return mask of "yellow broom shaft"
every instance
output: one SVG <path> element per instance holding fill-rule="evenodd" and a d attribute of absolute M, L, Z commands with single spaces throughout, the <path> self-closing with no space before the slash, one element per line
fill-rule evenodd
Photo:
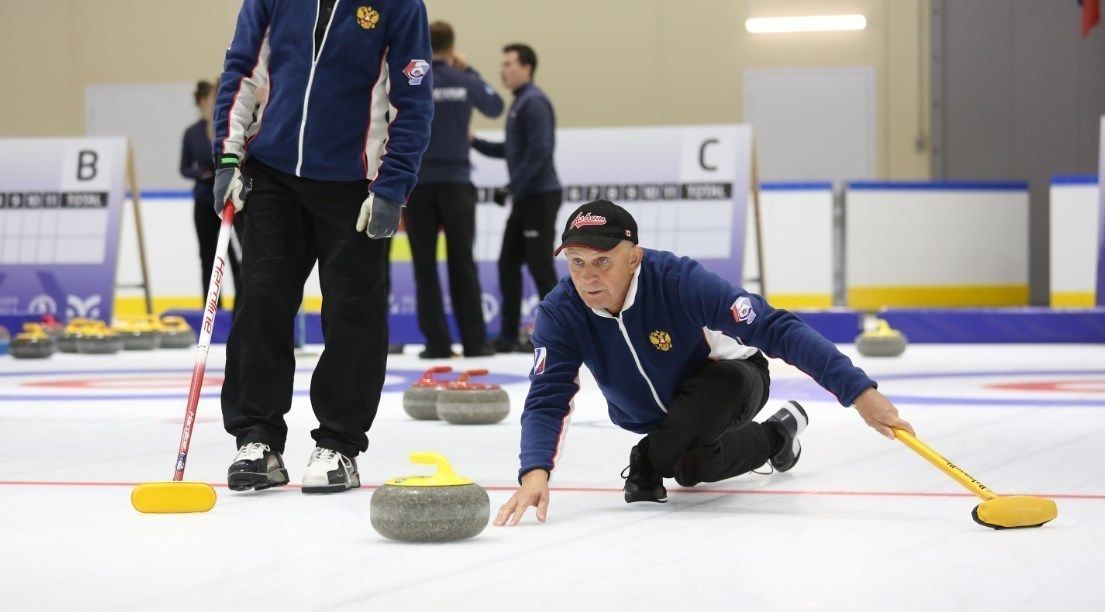
<path fill-rule="evenodd" d="M 963 470 L 909 433 L 901 429 L 895 428 L 894 432 L 897 438 L 940 470 L 951 477 L 974 494 L 985 500 L 994 499 L 997 495 Z"/>

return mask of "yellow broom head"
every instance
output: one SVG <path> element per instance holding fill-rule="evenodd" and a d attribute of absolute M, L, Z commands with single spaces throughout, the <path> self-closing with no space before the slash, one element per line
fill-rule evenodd
<path fill-rule="evenodd" d="M 1057 514 L 1057 506 L 1053 500 L 1040 497 L 1024 496 L 1004 496 L 984 501 L 973 510 L 972 515 L 975 521 L 982 525 L 996 529 L 1003 529 L 1029 527 L 1038 527 L 1056 518 Z"/>
<path fill-rule="evenodd" d="M 132 490 L 131 499 L 134 509 L 144 513 L 185 513 L 209 511 L 216 503 L 216 494 L 214 488 L 207 483 L 185 482 L 154 482 L 152 483 L 140 483 Z"/>

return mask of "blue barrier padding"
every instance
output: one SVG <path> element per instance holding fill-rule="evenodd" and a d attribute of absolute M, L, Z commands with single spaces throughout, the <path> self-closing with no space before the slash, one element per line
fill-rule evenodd
<path fill-rule="evenodd" d="M 785 191 L 832 190 L 832 183 L 828 181 L 785 182 L 777 181 L 773 182 L 760 182 L 760 191 Z"/>
<path fill-rule="evenodd" d="M 391 314 L 389 318 L 390 327 L 389 342 L 396 344 L 424 344 L 424 339 L 417 329 L 417 319 L 415 314 Z M 307 344 L 323 344 L 323 338 L 320 313 L 309 312 L 304 315 L 303 331 L 305 333 Z M 231 322 L 231 312 L 223 310 L 217 313 L 212 340 L 213 344 L 225 343 L 228 336 Z M 198 331 L 202 320 L 202 310 L 195 310 L 182 309 L 167 311 L 163 314 L 182 316 L 192 328 Z M 454 338 L 460 338 L 454 324 L 451 320 L 449 324 Z M 297 327 L 293 333 L 301 334 Z"/>
<path fill-rule="evenodd" d="M 800 310 L 792 311 L 813 328 L 834 343 L 852 343 L 860 332 L 862 324 L 859 312 L 852 310 L 841 309 L 837 310 Z"/>
<path fill-rule="evenodd" d="M 1098 182 L 1098 176 L 1094 174 L 1086 174 L 1084 175 L 1055 175 L 1051 177 L 1051 185 L 1096 185 Z"/>
<path fill-rule="evenodd" d="M 143 200 L 168 199 L 186 199 L 190 200 L 194 197 L 192 191 L 188 190 L 143 190 L 139 192 Z M 126 191 L 124 197 L 130 198 L 130 192 Z"/>
<path fill-rule="evenodd" d="M 940 190 L 963 191 L 1027 191 L 1028 183 L 1024 181 L 853 181 L 846 184 L 848 190 Z"/>
<path fill-rule="evenodd" d="M 960 309 L 886 309 L 879 315 L 914 343 L 1105 343 L 1105 308 L 1075 309 L 1028 308 Z"/>

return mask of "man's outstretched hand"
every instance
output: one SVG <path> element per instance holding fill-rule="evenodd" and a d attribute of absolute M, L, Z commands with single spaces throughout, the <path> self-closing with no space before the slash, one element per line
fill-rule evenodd
<path fill-rule="evenodd" d="M 500 509 L 494 521 L 495 526 L 502 526 L 507 525 L 514 526 L 518 525 L 528 508 L 535 505 L 537 517 L 540 522 L 546 522 L 549 499 L 548 472 L 542 469 L 536 469 L 526 473 L 522 478 L 520 487 Z"/>
<path fill-rule="evenodd" d="M 884 395 L 874 388 L 870 388 L 860 395 L 855 401 L 855 408 L 868 425 L 889 439 L 896 439 L 892 428 L 900 428 L 916 435 L 911 425 L 900 417 L 896 408 Z"/>

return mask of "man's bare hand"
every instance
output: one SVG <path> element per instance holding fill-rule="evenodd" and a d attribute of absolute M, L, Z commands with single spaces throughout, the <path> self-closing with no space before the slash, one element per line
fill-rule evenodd
<path fill-rule="evenodd" d="M 549 492 L 548 483 L 549 473 L 542 469 L 535 469 L 525 474 L 522 478 L 521 486 L 501 508 L 494 522 L 496 526 L 508 525 L 517 526 L 529 507 L 535 506 L 537 517 L 540 522 L 546 522 L 549 499 Z"/>
<path fill-rule="evenodd" d="M 889 439 L 894 440 L 895 436 L 892 428 L 900 428 L 916 435 L 911 425 L 900 417 L 896 408 L 886 397 L 874 388 L 870 388 L 859 396 L 855 402 L 855 408 L 868 425 Z"/>

